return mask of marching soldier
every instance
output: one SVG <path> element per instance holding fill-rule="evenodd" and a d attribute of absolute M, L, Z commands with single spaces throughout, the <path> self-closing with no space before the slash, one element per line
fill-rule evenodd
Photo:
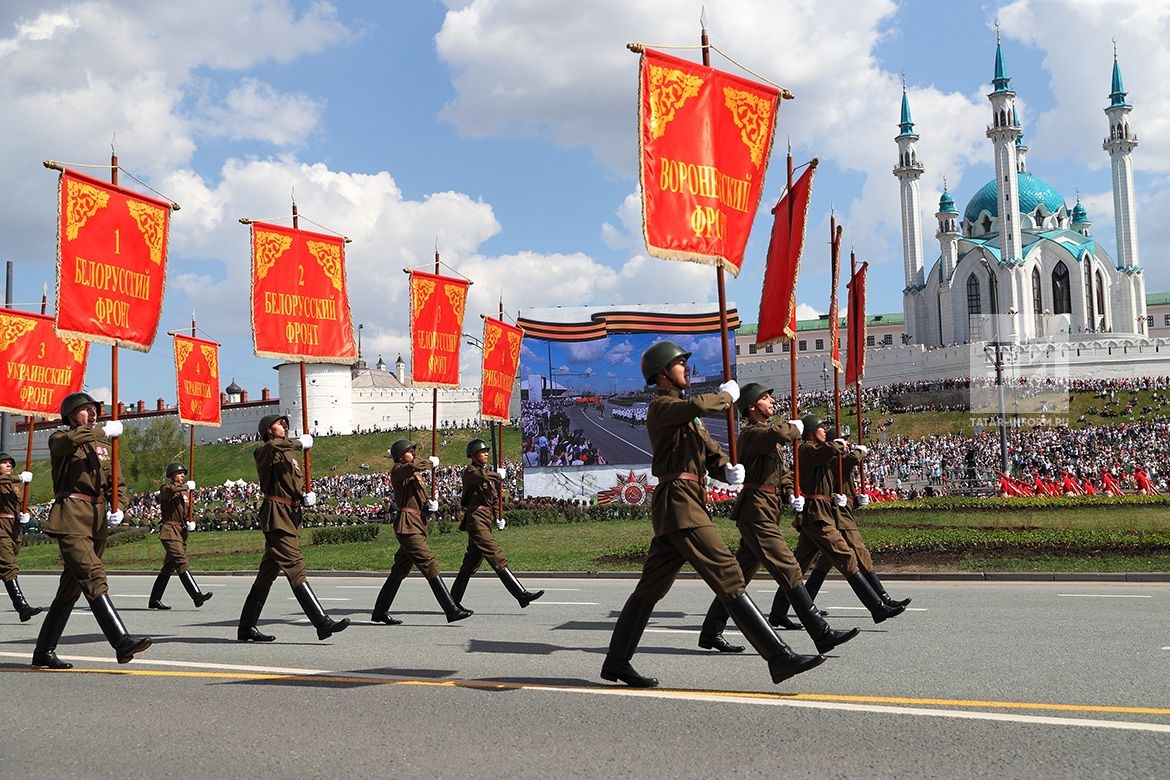
<path fill-rule="evenodd" d="M 64 565 L 57 592 L 42 624 L 32 659 L 32 666 L 67 670 L 73 665 L 59 659 L 55 650 L 78 596 L 84 595 L 105 636 L 115 650 L 118 663 L 127 663 L 151 645 L 151 638 L 130 636 L 108 594 L 106 572 L 102 559 L 110 528 L 119 525 L 125 517 L 121 509 L 112 511 L 107 509 L 116 489 L 120 506 L 126 502 L 126 487 L 119 474 L 113 472 L 111 440 L 122 434 L 123 427 L 121 421 L 111 420 L 100 429 L 95 428 L 101 404 L 85 392 L 66 395 L 61 404 L 61 419 L 67 426 L 52 433 L 48 440 L 55 497 L 43 532 L 57 540 Z"/>
<path fill-rule="evenodd" d="M 778 638 L 745 590 L 744 576 L 705 507 L 705 480 L 708 474 L 735 485 L 744 481 L 744 466 L 730 462 L 698 418 L 722 414 L 739 398 L 739 388 L 734 379 L 719 386 L 719 392 L 681 398 L 689 383 L 687 361 L 691 354 L 672 342 L 664 341 L 652 345 L 642 356 L 641 368 L 647 384 L 658 389 L 648 408 L 646 424 L 652 447 L 652 472 L 659 479 L 652 498 L 653 537 L 639 581 L 619 614 L 601 672 L 602 679 L 622 682 L 632 687 L 657 687 L 657 679 L 640 675 L 630 662 L 656 603 L 666 595 L 683 565 L 689 562 L 714 592 L 754 648 L 767 661 L 774 684 L 823 663 L 822 655 L 798 655 Z"/>
<path fill-rule="evenodd" d="M 837 457 L 844 454 L 845 442 L 837 438 L 831 445 L 827 440 L 826 423 L 814 415 L 802 418 L 804 428 L 803 440 L 798 451 L 801 489 L 806 504 L 794 523 L 800 534 L 794 555 L 803 572 L 807 569 L 813 557 L 819 553 L 844 576 L 858 598 L 869 611 L 874 622 L 880 623 L 904 612 L 904 605 L 886 605 L 860 569 L 857 555 L 838 529 L 835 507 Z M 787 597 L 782 591 L 777 591 L 771 613 L 773 621 L 787 612 Z"/>
<path fill-rule="evenodd" d="M 195 482 L 186 480 L 187 472 L 182 463 L 172 462 L 166 468 L 166 480 L 158 494 L 162 520 L 160 524 L 159 537 L 165 551 L 164 562 L 153 586 L 148 605 L 150 609 L 167 610 L 172 609 L 161 600 L 172 574 L 177 573 L 184 588 L 193 601 L 196 608 L 201 607 L 214 594 L 202 592 L 189 570 L 187 554 L 187 544 L 188 532 L 195 530 L 195 522 L 189 519 L 188 503 L 195 488 Z"/>
<path fill-rule="evenodd" d="M 17 556 L 21 548 L 23 529 L 30 521 L 30 515 L 26 512 L 21 512 L 22 492 L 17 486 L 32 482 L 32 473 L 23 470 L 14 479 L 15 458 L 6 452 L 0 452 L 0 577 L 4 582 L 14 608 L 18 612 L 21 622 L 26 622 L 41 612 L 43 608 L 30 606 L 25 598 L 18 581 L 19 571 Z"/>
<path fill-rule="evenodd" d="M 394 462 L 391 479 L 398 508 L 395 531 L 399 544 L 390 572 L 377 598 L 371 618 L 375 622 L 397 625 L 402 622 L 387 614 L 400 587 L 413 565 L 425 576 L 449 623 L 470 617 L 473 613 L 457 604 L 441 577 L 437 558 L 427 543 L 428 525 L 424 512 L 438 512 L 438 502 L 428 497 L 424 473 L 439 466 L 439 458 L 433 455 L 427 460 L 420 463 L 415 456 L 416 445 L 408 440 L 400 438 L 391 445 L 388 454 Z"/>
<path fill-rule="evenodd" d="M 823 654 L 855 637 L 859 630 L 839 631 L 831 629 L 813 603 L 813 598 L 802 582 L 802 572 L 779 527 L 782 499 L 786 497 L 799 509 L 804 500 L 792 496 L 792 477 L 783 464 L 780 448 L 798 440 L 802 429 L 802 421 L 770 422 L 776 410 L 772 391 L 757 383 L 749 383 L 742 388 L 737 407 L 745 421 L 739 436 L 737 449 L 746 469 L 745 482 L 731 513 L 741 534 L 736 558 L 747 584 L 761 565 L 766 568 L 796 610 L 819 653 Z M 700 633 L 699 647 L 724 652 L 742 652 L 743 647 L 729 644 L 722 635 L 729 614 L 717 598 L 709 608 Z"/>
<path fill-rule="evenodd" d="M 313 436 L 304 433 L 297 439 L 288 438 L 288 417 L 271 413 L 263 417 L 257 428 L 264 442 L 253 453 L 263 498 L 259 518 L 265 541 L 265 549 L 255 580 L 243 606 L 237 633 L 239 641 L 267 642 L 275 640 L 274 636 L 261 633 L 256 626 L 272 585 L 281 571 L 285 574 L 302 610 L 316 628 L 319 640 L 324 640 L 348 627 L 349 619 L 334 621 L 326 613 L 307 580 L 305 563 L 299 544 L 299 536 L 302 523 L 302 507 L 313 507 L 316 502 L 315 492 L 305 492 L 304 474 L 298 454 L 313 447 Z"/>
<path fill-rule="evenodd" d="M 508 591 L 523 609 L 544 594 L 543 590 L 530 592 L 522 585 L 508 567 L 507 558 L 491 531 L 497 503 L 497 491 L 501 489 L 507 471 L 502 467 L 496 472 L 487 466 L 491 448 L 484 440 L 476 438 L 467 443 L 466 453 L 471 462 L 463 471 L 461 504 L 464 512 L 461 527 L 469 536 L 463 561 L 451 588 L 451 595 L 460 606 L 469 581 L 485 558 L 496 573 Z M 505 526 L 502 516 L 495 524 L 502 530 Z"/>

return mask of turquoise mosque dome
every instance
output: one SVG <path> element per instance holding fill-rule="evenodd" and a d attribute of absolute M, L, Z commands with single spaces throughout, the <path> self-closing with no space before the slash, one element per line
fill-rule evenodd
<path fill-rule="evenodd" d="M 1063 196 L 1044 180 L 1027 172 L 1017 173 L 1020 213 L 1032 213 L 1042 204 L 1048 213 L 1054 214 L 1066 207 Z M 986 211 L 993 217 L 998 217 L 997 182 L 993 179 L 979 189 L 968 203 L 964 212 L 964 219 L 969 222 L 976 222 L 982 212 Z"/>

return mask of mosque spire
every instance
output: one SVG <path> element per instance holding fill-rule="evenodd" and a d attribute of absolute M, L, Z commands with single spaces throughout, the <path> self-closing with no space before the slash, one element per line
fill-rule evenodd
<path fill-rule="evenodd" d="M 912 122 L 910 105 L 905 83 L 903 80 L 903 90 L 901 106 L 900 132 L 898 137 L 915 136 L 914 127 L 914 122 Z"/>
<path fill-rule="evenodd" d="M 1125 100 L 1127 95 L 1123 82 L 1120 66 L 1117 57 L 1116 40 L 1114 40 L 1114 60 L 1113 64 L 1111 92 L 1109 96 L 1111 101 L 1110 107 L 1123 106 L 1128 105 Z"/>
<path fill-rule="evenodd" d="M 996 30 L 997 42 L 995 58 L 995 71 L 993 83 L 995 92 L 1006 92 L 1010 91 L 1010 79 L 1007 75 L 1003 56 L 1000 36 L 998 22 L 996 22 Z"/>

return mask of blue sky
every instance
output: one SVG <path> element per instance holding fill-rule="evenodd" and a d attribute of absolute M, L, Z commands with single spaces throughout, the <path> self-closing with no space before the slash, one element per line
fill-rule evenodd
<path fill-rule="evenodd" d="M 797 95 L 782 107 L 775 150 L 743 271 L 726 286 L 744 322 L 756 321 L 772 205 L 781 193 L 787 141 L 797 163 L 820 157 L 797 296 L 805 316 L 828 310 L 827 245 L 830 207 L 845 227 L 845 244 L 871 263 L 870 312 L 899 311 L 903 281 L 894 142 L 904 76 L 921 141 L 924 244 L 929 259 L 937 255 L 933 218 L 944 177 L 960 209 L 993 172 L 986 128 L 998 19 L 1009 76 L 1017 93 L 1031 172 L 1055 185 L 1071 207 L 1079 191 L 1099 240 L 1111 254 L 1115 247 L 1108 160 L 1101 148 L 1115 37 L 1140 144 L 1135 153 L 1141 255 L 1149 291 L 1170 291 L 1170 272 L 1160 258 L 1170 241 L 1170 155 L 1169 11 L 1157 3 L 1054 0 L 1003 2 L 717 0 L 566 3 L 543 0 L 346 2 L 204 0 L 198 3 L 48 1 L 0 6 L 0 95 L 5 107 L 0 259 L 13 261 L 16 305 L 35 309 L 43 283 L 54 289 L 56 175 L 40 166 L 43 159 L 107 163 L 112 138 L 124 167 L 183 206 L 173 217 L 167 291 L 159 337 L 149 354 L 120 351 L 120 400 L 175 398 L 169 330 L 188 326 L 193 310 L 203 335 L 221 342 L 223 384 L 234 379 L 253 395 L 278 385 L 272 361 L 253 357 L 248 316 L 248 231 L 237 219 L 286 216 L 293 192 L 302 215 L 352 238 L 347 257 L 354 322 L 362 324 L 362 355 L 371 363 L 408 355 L 405 266 L 429 265 L 437 243 L 445 263 L 474 280 L 467 314 L 470 331 L 502 301 L 509 314 L 534 307 L 713 301 L 716 275 L 707 267 L 648 258 L 642 241 L 637 188 L 635 105 L 638 60 L 624 44 L 694 45 L 702 7 L 714 45 Z M 109 398 L 109 348 L 94 346 L 86 379 L 89 390 Z M 466 350 L 462 378 L 477 385 L 479 354 Z M 736 70 L 716 53 L 715 65 Z"/>

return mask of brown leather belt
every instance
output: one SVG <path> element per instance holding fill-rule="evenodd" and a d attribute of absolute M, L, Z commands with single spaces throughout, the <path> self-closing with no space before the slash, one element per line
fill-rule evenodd
<path fill-rule="evenodd" d="M 275 503 L 287 506 L 295 506 L 295 503 L 291 499 L 268 495 L 264 495 L 264 500 L 269 500 Z"/>
<path fill-rule="evenodd" d="M 805 499 L 819 499 L 829 501 L 833 500 L 829 496 L 822 494 L 805 494 Z"/>
<path fill-rule="evenodd" d="M 746 483 L 741 486 L 745 489 L 751 489 L 770 494 L 775 494 L 779 492 L 779 489 L 775 486 L 764 484 Z"/>
<path fill-rule="evenodd" d="M 13 514 L 0 514 L 0 519 L 15 519 L 16 516 Z"/>
<path fill-rule="evenodd" d="M 88 494 L 72 492 L 68 493 L 63 492 L 55 494 L 54 498 L 57 500 L 68 498 L 78 499 L 87 501 L 93 504 L 104 503 L 105 499 L 104 496 L 93 496 Z"/>
<path fill-rule="evenodd" d="M 419 510 L 412 507 L 402 507 L 398 510 L 400 514 L 405 514 L 414 516 L 418 517 L 422 517 L 422 513 Z"/>
<path fill-rule="evenodd" d="M 679 472 L 670 474 L 662 475 L 658 477 L 659 484 L 671 481 L 678 480 L 698 482 L 703 482 L 704 480 L 697 475 L 687 472 Z"/>

